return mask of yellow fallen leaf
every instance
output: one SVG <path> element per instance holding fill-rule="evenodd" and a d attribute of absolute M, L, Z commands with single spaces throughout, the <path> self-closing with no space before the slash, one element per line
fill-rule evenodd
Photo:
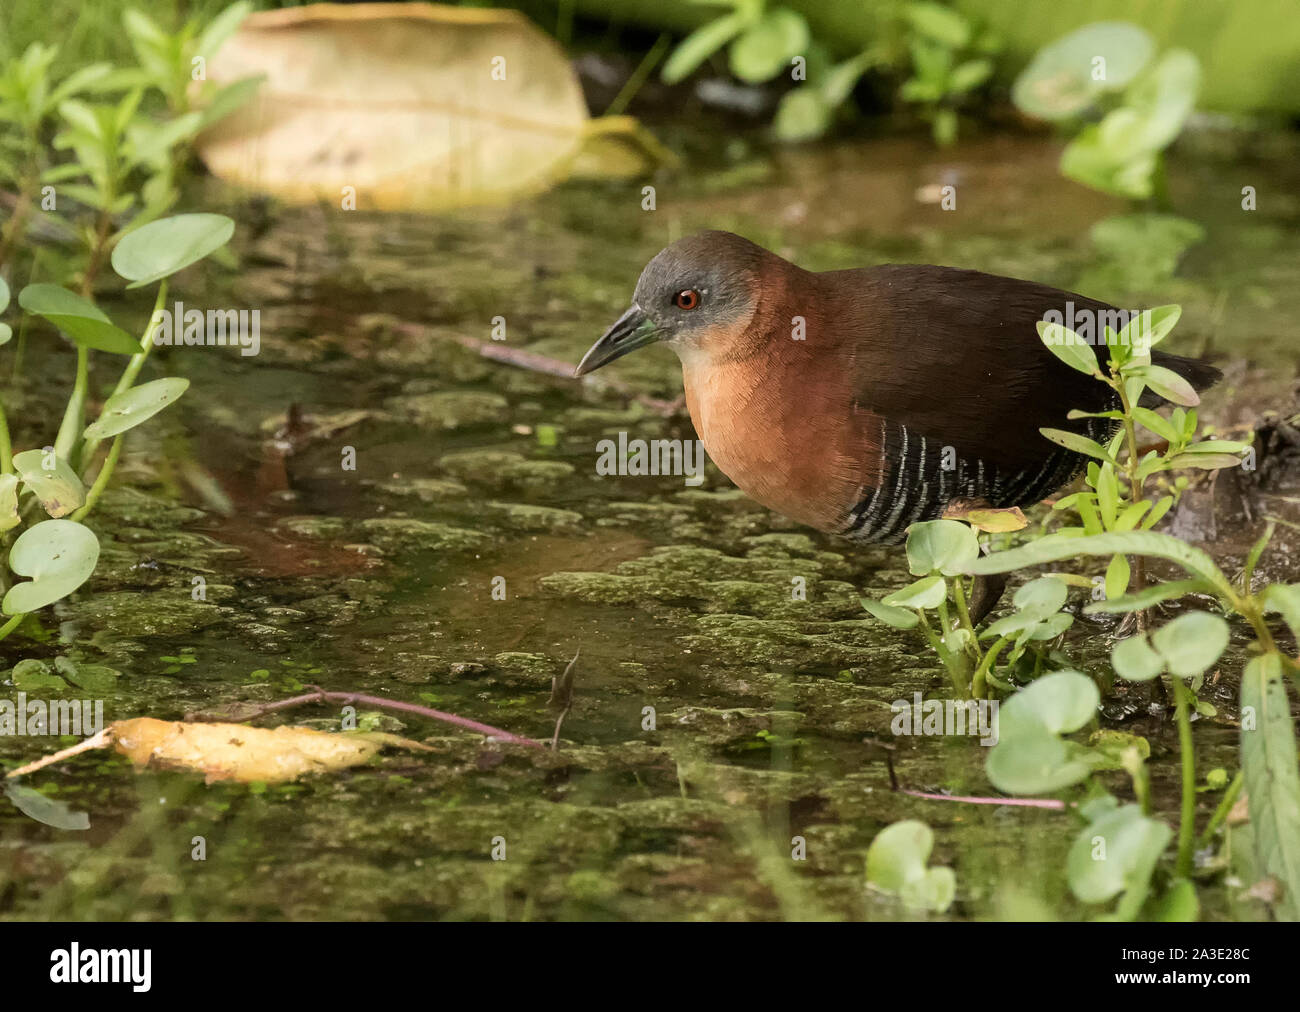
<path fill-rule="evenodd" d="M 551 38 L 516 11 L 453 7 L 424 3 L 326 4 L 258 12 L 247 18 L 207 66 L 208 78 L 220 84 L 266 75 L 253 100 L 206 131 L 197 144 L 201 157 L 217 177 L 298 202 L 324 200 L 336 207 L 364 209 L 436 209 L 496 201 L 545 188 L 572 172 L 588 173 L 604 165 L 607 174 L 627 177 L 665 154 L 626 116 L 591 122 L 577 78 L 564 52 Z"/>
<path fill-rule="evenodd" d="M 387 744 L 430 751 L 430 747 L 386 733 L 328 733 L 305 728 L 284 726 L 268 730 L 238 724 L 170 722 L 147 717 L 114 722 L 105 729 L 114 748 L 138 766 L 188 770 L 204 773 L 208 782 L 220 780 L 280 782 L 296 779 L 304 774 L 336 771 L 367 762 Z"/>
<path fill-rule="evenodd" d="M 963 520 L 978 530 L 994 533 L 1004 533 L 1024 529 L 1028 524 L 1021 510 L 1017 507 L 998 509 L 990 507 L 969 507 L 959 504 L 954 504 L 947 509 L 943 515 L 947 519 Z"/>

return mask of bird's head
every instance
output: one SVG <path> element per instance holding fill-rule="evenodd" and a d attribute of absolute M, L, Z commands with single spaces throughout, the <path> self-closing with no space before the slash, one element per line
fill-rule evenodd
<path fill-rule="evenodd" d="M 654 257 L 644 269 L 635 288 L 633 304 L 584 355 L 574 375 L 582 376 L 638 348 L 657 342 L 667 343 L 685 361 L 703 354 L 713 361 L 729 354 L 745 334 L 759 304 L 761 264 L 771 254 L 737 235 L 721 231 L 706 231 L 673 243 Z"/>

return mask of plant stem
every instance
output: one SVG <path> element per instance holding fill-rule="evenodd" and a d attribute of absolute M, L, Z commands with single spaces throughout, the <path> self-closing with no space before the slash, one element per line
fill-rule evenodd
<path fill-rule="evenodd" d="M 953 578 L 954 597 L 961 624 L 974 636 L 975 631 L 970 617 L 962 581 L 960 577 Z"/>
<path fill-rule="evenodd" d="M 160 284 L 154 308 L 141 336 L 141 350 L 132 356 L 110 396 L 121 394 L 132 386 L 151 350 L 154 325 L 167 294 L 167 282 L 165 278 Z M 82 448 L 82 459 L 88 468 L 93 459 L 93 455 L 102 439 L 89 439 Z"/>
<path fill-rule="evenodd" d="M 26 617 L 26 613 L 21 613 L 11 617 L 3 626 L 0 626 L 0 640 L 2 640 L 10 634 L 22 621 Z"/>
<path fill-rule="evenodd" d="M 7 474 L 13 474 L 12 447 L 6 414 L 0 402 L 0 473 Z"/>
<path fill-rule="evenodd" d="M 932 647 L 939 656 L 949 674 L 950 680 L 956 693 L 965 695 L 969 690 L 966 681 L 966 671 L 960 663 L 960 657 L 948 649 L 944 637 L 935 634 L 924 611 L 918 608 L 917 612 L 922 627 Z M 947 624 L 947 616 L 946 605 L 940 605 L 941 620 L 946 630 Z"/>
<path fill-rule="evenodd" d="M 85 298 L 91 298 L 94 280 L 102 264 L 110 234 L 112 223 L 112 216 L 106 211 L 101 213 L 97 222 L 87 264 L 86 270 L 82 278 L 81 293 Z M 110 186 L 109 198 L 104 205 L 111 207 L 113 192 Z"/>
<path fill-rule="evenodd" d="M 979 699 L 983 698 L 987 688 L 987 678 L 999 655 L 1009 641 L 1008 637 L 1002 635 L 987 651 L 976 669 L 972 678 L 971 687 L 971 698 Z"/>
<path fill-rule="evenodd" d="M 69 399 L 54 445 L 55 455 L 76 469 L 75 455 L 84 425 L 84 415 L 86 398 L 88 387 L 88 365 L 89 351 L 85 346 L 77 345 L 77 357 L 76 376 L 72 393 Z"/>
<path fill-rule="evenodd" d="M 1140 475 L 1141 463 L 1131 405 L 1122 375 L 1117 375 L 1112 385 L 1118 393 L 1121 401 L 1127 456 L 1126 466 L 1131 503 L 1141 502 L 1144 497 L 1144 480 Z M 1138 555 L 1131 560 L 1132 593 L 1141 592 L 1146 586 L 1145 557 Z M 1148 626 L 1148 614 L 1146 609 L 1139 609 L 1136 613 L 1137 628 L 1144 632 Z"/>
<path fill-rule="evenodd" d="M 1243 773 L 1240 769 L 1236 774 L 1226 790 L 1220 803 L 1209 822 L 1196 842 L 1198 848 L 1208 845 L 1214 833 L 1227 817 L 1239 794 L 1244 782 Z"/>
<path fill-rule="evenodd" d="M 604 115 L 613 116 L 621 114 L 644 84 L 646 79 L 657 64 L 670 44 L 672 38 L 667 32 L 659 37 L 606 110 Z"/>
<path fill-rule="evenodd" d="M 10 219 L 0 233 L 0 265 L 5 263 L 19 240 L 25 232 L 26 220 L 36 190 L 39 185 L 39 177 L 33 178 L 29 176 L 20 186 L 16 201 Z"/>
<path fill-rule="evenodd" d="M 141 351 L 133 355 L 113 391 L 113 395 L 120 394 L 131 387 L 139 373 L 153 346 L 152 337 L 155 322 L 167 296 L 167 280 L 163 279 L 160 284 L 153 311 L 141 337 Z"/>
<path fill-rule="evenodd" d="M 97 502 L 111 478 L 120 454 L 124 433 L 119 433 L 114 439 L 107 456 L 92 487 L 88 493 L 84 504 L 78 509 L 72 513 L 69 519 L 79 522 L 87 515 Z"/>
<path fill-rule="evenodd" d="M 1189 877 L 1192 869 L 1196 796 L 1195 765 L 1189 709 L 1190 691 L 1179 676 L 1172 678 L 1175 696 L 1175 713 L 1179 736 L 1179 748 L 1181 761 L 1182 791 L 1176 870 L 1177 877 Z"/>

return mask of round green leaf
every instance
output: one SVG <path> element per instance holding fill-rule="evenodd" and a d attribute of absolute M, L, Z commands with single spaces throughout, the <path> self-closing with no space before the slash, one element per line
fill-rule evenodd
<path fill-rule="evenodd" d="M 927 869 L 923 875 L 906 883 L 898 893 L 904 906 L 914 910 L 942 912 L 948 909 L 955 897 L 955 872 L 950 868 L 941 866 Z"/>
<path fill-rule="evenodd" d="M 14 687 L 29 692 L 46 691 L 61 692 L 69 687 L 62 677 L 56 674 L 50 664 L 44 660 L 33 658 L 26 658 L 16 663 L 9 674 Z"/>
<path fill-rule="evenodd" d="M 112 691 L 121 673 L 115 669 L 102 665 L 79 664 L 64 656 L 55 657 L 55 669 L 65 681 L 88 693 L 99 695 Z"/>
<path fill-rule="evenodd" d="M 862 598 L 861 602 L 865 610 L 881 621 L 895 628 L 906 630 L 915 627 L 919 621 L 919 617 L 912 611 L 887 605 L 868 598 Z"/>
<path fill-rule="evenodd" d="M 1069 590 L 1063 580 L 1055 577 L 1048 576 L 1038 578 L 1027 583 L 1016 591 L 1013 602 L 1018 611 L 1025 613 L 1036 621 L 1041 621 L 1058 612 L 1065 604 Z"/>
<path fill-rule="evenodd" d="M 1229 642 L 1229 626 L 1222 617 L 1198 611 L 1182 615 L 1152 634 L 1152 642 L 1172 674 L 1185 678 L 1191 678 L 1204 672 L 1220 657 Z"/>
<path fill-rule="evenodd" d="M 85 489 L 79 477 L 66 461 L 37 448 L 13 455 L 13 463 L 18 476 L 26 487 L 35 495 L 50 516 L 56 518 L 65 516 L 85 503 Z M 53 457 L 53 468 L 46 468 L 49 457 Z"/>
<path fill-rule="evenodd" d="M 907 820 L 887 827 L 876 836 L 867 852 L 867 881 L 881 890 L 898 895 L 905 906 L 915 909 L 942 912 L 950 905 L 955 895 L 955 875 L 951 869 L 943 867 L 927 868 L 926 863 L 933 846 L 933 833 L 923 822 Z"/>
<path fill-rule="evenodd" d="M 735 76 L 748 83 L 760 83 L 771 79 L 787 68 L 793 57 L 804 53 L 808 46 L 810 37 L 807 23 L 802 15 L 785 8 L 777 8 L 767 12 L 760 20 L 746 30 L 732 43 L 729 52 L 730 66 Z"/>
<path fill-rule="evenodd" d="M 132 282 L 127 288 L 133 289 L 161 280 L 204 258 L 225 244 L 233 235 L 234 221 L 223 215 L 203 213 L 177 215 L 149 223 L 125 235 L 114 248 L 111 259 L 113 268 L 122 277 Z"/>
<path fill-rule="evenodd" d="M 1163 55 L 1154 67 L 1137 82 L 1126 98 L 1126 112 L 1130 106 L 1135 118 L 1114 139 L 1114 145 L 1127 150 L 1161 150 L 1177 137 L 1194 108 L 1200 85 L 1200 65 L 1196 57 L 1186 50 L 1172 49 Z M 1108 114 L 1108 119 L 1121 110 Z"/>
<path fill-rule="evenodd" d="M 178 399 L 189 386 L 188 378 L 170 377 L 157 380 L 132 388 L 111 397 L 105 402 L 99 418 L 85 429 L 84 438 L 88 440 L 100 440 L 119 434 L 140 424 Z"/>
<path fill-rule="evenodd" d="M 1087 109 L 1100 93 L 1122 89 L 1128 85 L 1148 61 L 1153 49 L 1152 39 L 1141 28 L 1126 22 L 1097 22 L 1076 30 L 1042 48 L 1014 83 L 1012 97 L 1016 106 L 1029 115 L 1053 121 L 1069 118 Z M 1098 56 L 1105 60 L 1104 77 L 1098 80 L 1100 65 L 1094 62 Z"/>
<path fill-rule="evenodd" d="M 903 6 L 904 15 L 916 33 L 947 48 L 959 49 L 969 44 L 971 32 L 970 23 L 957 11 L 930 0 L 916 0 Z"/>
<path fill-rule="evenodd" d="M 910 572 L 918 577 L 938 572 L 949 576 L 961 573 L 979 557 L 978 537 L 970 526 L 955 520 L 940 519 L 912 525 L 908 531 L 906 547 Z"/>
<path fill-rule="evenodd" d="M 921 609 L 936 608 L 946 598 L 947 588 L 943 577 L 936 575 L 917 581 L 887 597 L 882 601 L 885 605 L 901 608 Z"/>
<path fill-rule="evenodd" d="M 746 26 L 747 20 L 739 13 L 733 13 L 708 22 L 687 36 L 674 50 L 665 62 L 660 75 L 666 84 L 675 84 L 686 78 L 714 53 L 725 45 Z"/>
<path fill-rule="evenodd" d="M 1265 590 L 1263 595 L 1268 611 L 1280 613 L 1295 638 L 1300 639 L 1300 584 L 1273 584 Z"/>
<path fill-rule="evenodd" d="M 35 284 L 24 287 L 19 295 L 19 304 L 25 311 L 41 316 L 53 324 L 77 344 L 90 348 L 118 354 L 133 355 L 141 350 L 138 340 L 132 335 L 114 325 L 107 316 L 92 302 L 60 286 L 51 284 Z"/>
<path fill-rule="evenodd" d="M 1162 822 L 1143 816 L 1138 805 L 1126 805 L 1103 816 L 1083 829 L 1071 846 L 1067 859 L 1067 880 L 1076 897 L 1086 903 L 1104 903 L 1125 890 L 1146 884 L 1160 855 L 1172 836 L 1172 831 Z"/>
<path fill-rule="evenodd" d="M 1112 666 L 1119 677 L 1131 681 L 1147 681 L 1159 675 L 1164 669 L 1165 661 L 1150 645 L 1145 635 L 1138 634 L 1121 641 L 1115 645 L 1112 651 Z"/>
<path fill-rule="evenodd" d="M 1062 634 L 1072 626 L 1074 621 L 1074 616 L 1063 611 L 1050 616 L 1045 620 L 1038 624 L 1031 630 L 1029 638 L 1038 641 L 1050 640 Z"/>
<path fill-rule="evenodd" d="M 785 142 L 801 142 L 815 139 L 823 135 L 830 126 L 832 118 L 832 108 L 826 98 L 816 90 L 805 86 L 790 91 L 782 98 L 773 121 L 773 129 L 778 139 Z"/>
<path fill-rule="evenodd" d="M 1001 708 L 1000 719 L 1004 733 L 1009 733 L 1026 718 L 1038 722 L 1049 732 L 1055 734 L 1071 733 L 1082 727 L 1094 717 L 1100 702 L 1099 692 L 1094 682 L 1079 672 L 1067 670 L 1052 673 L 1036 680 L 1006 701 Z"/>
<path fill-rule="evenodd" d="M 870 846 L 867 856 L 867 879 L 885 890 L 896 891 L 908 880 L 922 871 L 933 846 L 933 833 L 926 824 L 916 820 L 906 820 L 888 826 L 877 835 Z"/>
<path fill-rule="evenodd" d="M 1019 725 L 1008 729 L 1005 710 L 999 720 L 999 740 L 990 751 L 986 763 L 986 775 L 997 789 L 1011 794 L 1032 795 L 1051 793 L 1080 782 L 1090 775 L 1093 767 L 1078 757 L 1079 749 L 1056 736 L 1031 717 L 1022 719 Z"/>
<path fill-rule="evenodd" d="M 9 567 L 15 574 L 32 578 L 27 582 L 21 582 L 10 588 L 3 600 L 2 610 L 7 616 L 31 612 L 63 598 L 81 586 L 93 572 L 99 556 L 99 544 L 94 534 L 82 524 L 62 519 L 52 519 L 35 524 L 20 535 L 14 543 L 9 556 Z"/>
<path fill-rule="evenodd" d="M 3 277 L 0 277 L 0 312 L 2 312 L 8 307 L 10 300 L 10 291 L 8 286 Z"/>

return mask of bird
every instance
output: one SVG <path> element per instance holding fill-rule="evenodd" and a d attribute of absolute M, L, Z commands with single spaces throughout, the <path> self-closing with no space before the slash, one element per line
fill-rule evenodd
<path fill-rule="evenodd" d="M 583 356 L 574 373 L 581 377 L 653 342 L 668 345 L 680 358 L 687 409 L 709 458 L 740 490 L 764 506 L 808 527 L 865 544 L 899 544 L 912 524 L 939 518 L 954 505 L 971 504 L 1003 508 L 1031 505 L 1067 485 L 1083 471 L 1088 458 L 1044 438 L 1039 428 L 1067 429 L 1104 442 L 1120 423 L 1109 418 L 1068 419 L 1070 409 L 1098 412 L 1118 407 L 1109 387 L 1063 363 L 1042 342 L 1036 325 L 1053 313 L 1119 313 L 1107 303 L 1037 283 L 941 265 L 893 264 L 824 272 L 807 271 L 737 234 L 712 229 L 673 242 L 650 260 L 636 283 L 632 304 Z M 1199 391 L 1215 383 L 1221 373 L 1209 363 L 1152 350 L 1152 362 L 1175 371 Z M 976 581 L 970 615 L 977 622 L 995 606 L 1005 580 Z M 1147 390 L 1143 404 L 1161 403 Z"/>

